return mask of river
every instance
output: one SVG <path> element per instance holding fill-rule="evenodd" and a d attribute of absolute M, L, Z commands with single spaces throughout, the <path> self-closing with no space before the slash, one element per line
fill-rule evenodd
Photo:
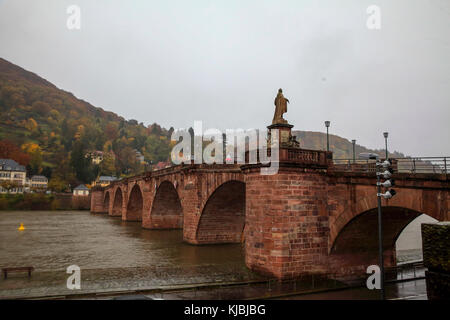
<path fill-rule="evenodd" d="M 71 265 L 80 266 L 82 277 L 81 289 L 76 292 L 87 292 L 132 289 L 162 285 L 170 285 L 186 283 L 199 283 L 215 281 L 236 281 L 259 278 L 245 267 L 243 247 L 239 244 L 196 246 L 182 242 L 182 230 L 146 230 L 137 222 L 123 222 L 120 218 L 99 214 L 92 214 L 86 211 L 2 211 L 0 215 L 0 267 L 33 266 L 35 270 L 30 279 L 19 274 L 11 274 L 7 280 L 0 281 L 0 297 L 57 295 L 68 294 L 75 292 L 66 288 L 66 268 Z M 24 231 L 17 230 L 21 223 L 26 227 Z"/>
<path fill-rule="evenodd" d="M 7 279 L 0 279 L 0 298 L 53 296 L 84 293 L 136 290 L 185 284 L 258 280 L 264 278 L 246 269 L 244 261 L 244 250 L 242 244 L 210 245 L 196 246 L 182 242 L 182 230 L 146 230 L 137 222 L 125 222 L 117 217 L 110 217 L 104 214 L 92 214 L 87 211 L 1 211 L 0 216 L 0 267 L 33 266 L 35 270 L 30 279 L 24 274 L 11 273 Z M 69 290 L 66 285 L 67 278 L 66 267 L 77 264 L 81 270 L 81 290 Z M 17 230 L 22 222 L 26 230 Z"/>

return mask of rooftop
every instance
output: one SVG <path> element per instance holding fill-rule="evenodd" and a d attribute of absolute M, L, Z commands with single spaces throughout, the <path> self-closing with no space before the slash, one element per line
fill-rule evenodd
<path fill-rule="evenodd" d="M 90 190 L 83 184 L 78 185 L 75 189 L 74 187 L 74 190 Z"/>
<path fill-rule="evenodd" d="M 42 175 L 33 175 L 31 178 L 31 180 L 38 179 L 43 180 L 47 180 L 47 177 L 46 177 Z"/>
<path fill-rule="evenodd" d="M 100 176 L 99 179 L 99 181 L 113 181 L 117 180 L 117 178 L 113 176 Z"/>
<path fill-rule="evenodd" d="M 26 171 L 25 167 L 19 164 L 15 161 L 11 159 L 0 159 L 0 168 L 1 170 L 16 171 L 20 171 L 24 172 Z"/>

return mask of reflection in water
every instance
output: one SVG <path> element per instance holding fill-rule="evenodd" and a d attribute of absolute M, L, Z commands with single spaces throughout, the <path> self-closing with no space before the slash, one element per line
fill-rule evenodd
<path fill-rule="evenodd" d="M 17 211 L 17 212 L 0 212 L 0 260 L 2 266 L 17 266 L 32 265 L 39 271 L 65 269 L 72 264 L 77 264 L 83 269 L 96 269 L 109 268 L 193 266 L 197 265 L 230 263 L 244 266 L 244 259 L 242 247 L 234 244 L 207 246 L 194 246 L 182 242 L 182 230 L 148 230 L 141 228 L 140 222 L 126 222 L 104 215 L 95 215 L 85 211 Z M 16 230 L 22 222 L 27 229 L 23 231 Z"/>

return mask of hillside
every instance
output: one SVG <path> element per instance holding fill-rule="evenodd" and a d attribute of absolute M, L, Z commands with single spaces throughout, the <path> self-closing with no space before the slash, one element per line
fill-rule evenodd
<path fill-rule="evenodd" d="M 127 175 L 137 173 L 143 170 L 143 165 L 136 160 L 136 150 L 140 151 L 148 162 L 166 161 L 170 150 L 170 132 L 156 124 L 146 127 L 135 120 L 126 120 L 114 113 L 103 110 L 75 97 L 70 93 L 59 89 L 48 81 L 9 62 L 0 58 L 0 109 L 2 116 L 0 120 L 0 140 L 4 142 L 3 149 L 19 147 L 28 157 L 30 162 L 26 163 L 30 175 L 40 173 L 49 176 L 56 173 L 62 181 L 73 183 L 88 183 L 99 174 Z M 97 167 L 91 167 L 91 161 L 84 156 L 91 151 L 103 151 L 106 159 Z"/>
<path fill-rule="evenodd" d="M 301 147 L 307 149 L 326 150 L 326 133 L 319 132 L 305 131 L 293 131 L 292 135 L 296 135 Z M 329 137 L 330 150 L 333 152 L 333 159 L 352 159 L 353 155 L 353 149 L 352 142 L 344 138 L 334 135 L 330 134 Z M 365 153 L 367 152 L 380 154 L 379 155 L 384 157 L 385 151 L 384 149 L 379 150 L 373 149 L 369 149 L 356 143 L 355 152 L 357 158 L 359 153 Z M 389 157 L 405 157 L 405 155 L 399 152 L 395 151 L 393 152 L 389 152 Z"/>

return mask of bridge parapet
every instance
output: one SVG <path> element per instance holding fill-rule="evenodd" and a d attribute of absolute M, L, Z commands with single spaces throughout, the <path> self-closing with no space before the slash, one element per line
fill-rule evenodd
<path fill-rule="evenodd" d="M 450 171 L 450 157 L 417 157 L 413 158 L 410 157 L 406 158 L 391 158 L 392 163 L 392 167 L 396 173 L 403 173 L 412 175 L 421 174 L 426 174 L 430 175 L 435 174 L 440 175 L 444 175 L 448 178 Z M 376 164 L 375 160 L 347 159 L 335 159 L 332 166 L 329 169 L 333 171 L 350 172 L 369 172 L 376 173 Z M 382 162 L 385 159 L 381 159 Z"/>
<path fill-rule="evenodd" d="M 332 159 L 332 152 L 317 150 L 304 149 L 296 147 L 281 147 L 279 150 L 279 162 L 286 164 L 294 164 L 298 166 L 304 167 L 305 166 L 313 168 L 326 168 L 333 164 Z M 263 154 L 265 153 L 267 156 L 263 158 L 271 157 L 271 149 L 267 148 L 262 150 Z M 260 150 L 256 150 L 257 165 L 261 164 L 261 159 Z M 247 151 L 245 155 L 245 163 L 251 165 L 249 152 Z M 271 161 L 275 161 L 272 158 Z"/>

